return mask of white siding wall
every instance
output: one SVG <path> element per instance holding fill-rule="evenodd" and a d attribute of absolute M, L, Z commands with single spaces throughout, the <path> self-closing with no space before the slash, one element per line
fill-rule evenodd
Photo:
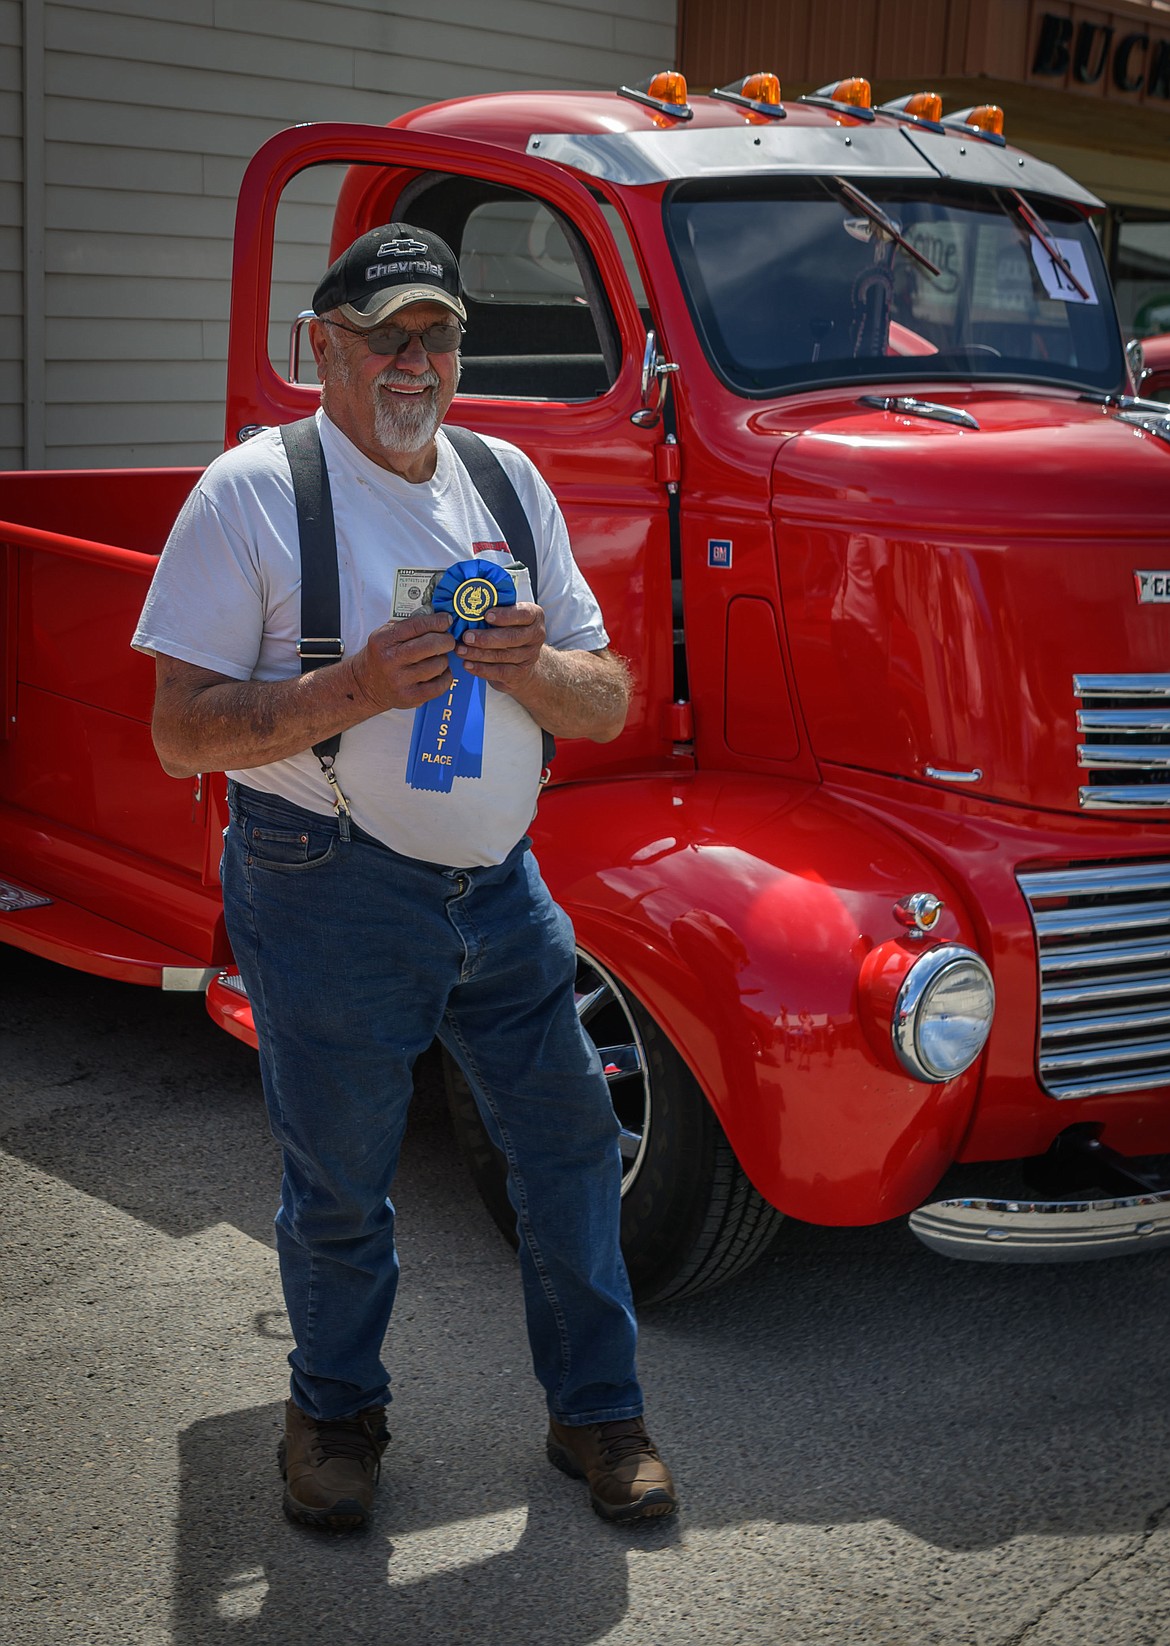
<path fill-rule="evenodd" d="M 21 66 L 21 0 L 0 0 L 0 468 L 20 466 L 23 455 L 23 378 L 22 179 L 23 164 Z"/>
<path fill-rule="evenodd" d="M 246 160 L 271 133 L 296 122 L 334 119 L 381 123 L 418 104 L 456 95 L 531 87 L 611 87 L 674 62 L 677 0 L 317 0 L 24 0 L 43 20 L 44 58 L 27 66 L 44 86 L 45 331 L 43 453 L 23 447 L 21 4 L 0 0 L 0 465 L 54 467 L 205 463 L 221 446 L 233 207 Z M 324 239 L 324 182 L 304 182 L 304 207 L 288 214 L 295 242 L 284 262 L 294 281 L 320 266 L 315 244 Z"/>

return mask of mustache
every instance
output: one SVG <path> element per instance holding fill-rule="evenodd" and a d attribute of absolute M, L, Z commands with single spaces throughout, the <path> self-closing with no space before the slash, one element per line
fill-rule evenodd
<path fill-rule="evenodd" d="M 421 373 L 414 373 L 401 371 L 391 365 L 378 374 L 374 380 L 374 388 L 389 387 L 438 387 L 440 383 L 439 377 L 432 367 Z"/>

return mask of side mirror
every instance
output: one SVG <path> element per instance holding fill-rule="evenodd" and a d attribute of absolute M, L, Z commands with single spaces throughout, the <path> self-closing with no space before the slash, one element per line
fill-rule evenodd
<path fill-rule="evenodd" d="M 655 427 L 661 419 L 668 390 L 668 376 L 678 371 L 679 365 L 666 361 L 659 354 L 655 330 L 647 330 L 641 377 L 641 408 L 631 415 L 631 422 L 640 427 Z"/>
<path fill-rule="evenodd" d="M 1142 381 L 1145 374 L 1144 356 L 1141 341 L 1135 337 L 1125 345 L 1125 354 L 1130 377 L 1136 393 L 1140 393 Z"/>

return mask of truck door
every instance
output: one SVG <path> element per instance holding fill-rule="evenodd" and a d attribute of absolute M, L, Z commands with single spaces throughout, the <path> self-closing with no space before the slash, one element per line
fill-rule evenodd
<path fill-rule="evenodd" d="M 304 288 L 279 285 L 287 322 L 308 308 L 317 279 L 330 260 L 359 234 L 382 223 L 401 220 L 440 233 L 460 258 L 469 315 L 461 384 L 449 420 L 516 443 L 536 462 L 565 513 L 578 561 L 602 605 L 613 647 L 637 664 L 635 696 L 627 730 L 614 745 L 588 751 L 589 773 L 671 765 L 672 622 L 668 500 L 662 458 L 664 428 L 636 426 L 646 328 L 610 230 L 596 201 L 573 176 L 547 163 L 465 142 L 377 128 L 315 127 L 282 134 L 257 155 L 241 194 L 241 207 L 260 216 L 249 267 L 237 266 L 229 380 L 228 443 L 248 424 L 268 424 L 306 414 L 318 400 L 315 385 L 291 382 L 250 340 L 266 336 L 270 315 L 260 313 L 265 272 L 271 274 L 275 201 L 261 187 L 261 170 L 277 187 L 304 167 L 353 160 L 316 260 L 298 254 Z M 556 779 L 574 776 L 586 756 L 569 744 L 557 756 Z"/>

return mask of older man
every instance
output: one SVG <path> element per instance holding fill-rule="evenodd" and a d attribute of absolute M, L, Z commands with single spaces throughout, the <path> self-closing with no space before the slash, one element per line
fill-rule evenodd
<path fill-rule="evenodd" d="M 437 1035 L 463 1068 L 490 1133 L 508 1160 L 531 1353 L 549 1407 L 548 1457 L 565 1472 L 588 1480 L 594 1508 L 615 1521 L 671 1513 L 674 1485 L 645 1430 L 635 1362 L 635 1319 L 619 1244 L 619 1134 L 598 1059 L 575 1017 L 573 932 L 543 885 L 526 840 L 542 772 L 542 733 L 609 741 L 623 728 L 629 682 L 571 554 L 560 510 L 539 475 L 515 447 L 490 441 L 532 528 L 539 604 L 530 597 L 498 525 L 441 426 L 456 389 L 465 314 L 456 259 L 430 232 L 397 222 L 363 235 L 328 269 L 315 294 L 310 336 L 323 394 L 316 422 L 335 522 L 343 656 L 301 673 L 301 553 L 291 463 L 279 431 L 267 431 L 211 464 L 181 512 L 152 584 L 134 644 L 156 655 L 155 747 L 168 774 L 227 771 L 231 812 L 222 867 L 228 933 L 254 1009 L 266 1102 L 285 1168 L 275 1234 L 295 1347 L 281 1458 L 289 1517 L 338 1529 L 366 1522 L 385 1446 L 389 1378 L 380 1356 L 398 1279 L 390 1188 L 408 1111 L 414 1061 Z M 475 756 L 440 783 L 417 766 L 416 712 L 477 690 L 482 700 Z M 451 613 L 425 607 L 395 619 L 395 602 L 448 571 L 503 590 L 481 625 L 453 635 Z"/>

